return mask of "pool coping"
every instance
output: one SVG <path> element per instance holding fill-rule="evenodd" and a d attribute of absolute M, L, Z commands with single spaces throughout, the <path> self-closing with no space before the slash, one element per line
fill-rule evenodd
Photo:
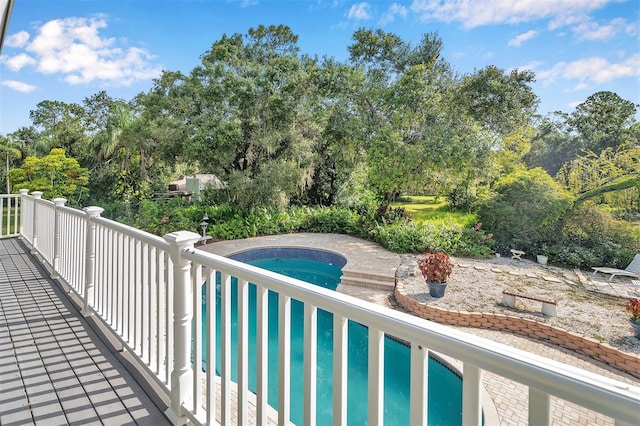
<path fill-rule="evenodd" d="M 383 248 L 379 244 L 359 238 L 340 234 L 304 233 L 256 237 L 239 240 L 227 240 L 208 243 L 197 248 L 228 258 L 251 249 L 260 249 L 293 248 L 318 250 L 331 253 L 346 258 L 346 263 L 342 268 L 341 285 L 353 286 L 390 291 L 394 291 L 396 270 L 401 265 L 401 258 L 399 254 L 390 252 Z"/>

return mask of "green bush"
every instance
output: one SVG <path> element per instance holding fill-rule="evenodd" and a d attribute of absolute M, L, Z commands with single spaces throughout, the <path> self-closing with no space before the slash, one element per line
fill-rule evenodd
<path fill-rule="evenodd" d="M 518 171 L 506 176 L 499 180 L 494 189 L 494 193 L 480 206 L 478 214 L 479 219 L 494 236 L 498 245 L 525 250 L 540 242 L 557 242 L 565 214 L 572 204 L 572 197 L 542 169 L 538 168 L 525 171 Z"/>
<path fill-rule="evenodd" d="M 451 255 L 475 257 L 487 257 L 493 255 L 491 235 L 486 233 L 477 227 L 469 228 L 461 227 L 457 224 L 443 225 L 427 224 L 419 226 L 411 223 L 397 223 L 387 226 L 379 225 L 369 233 L 371 239 L 391 251 L 401 253 L 443 252 Z"/>
<path fill-rule="evenodd" d="M 360 218 L 356 212 L 345 208 L 329 207 L 318 207 L 307 211 L 306 216 L 302 221 L 298 230 L 302 232 L 333 233 L 340 233 L 350 235 L 363 236 L 362 228 L 360 224 Z"/>
<path fill-rule="evenodd" d="M 469 228 L 453 223 L 446 225 L 433 224 L 417 225 L 410 222 L 402 209 L 388 209 L 358 212 L 347 208 L 331 207 L 291 207 L 285 210 L 274 208 L 254 208 L 247 212 L 236 209 L 227 204 L 208 206 L 197 204 L 186 205 L 177 199 L 164 203 L 143 200 L 138 211 L 120 217 L 121 221 L 156 234 L 161 235 L 178 230 L 188 230 L 200 233 L 200 223 L 205 213 L 210 217 L 207 234 L 215 240 L 243 239 L 257 236 L 296 232 L 336 233 L 360 237 L 377 242 L 391 251 L 401 253 L 421 253 L 427 251 L 441 251 L 451 255 L 468 256 L 486 256 L 492 253 L 490 237 L 477 227 Z"/>
<path fill-rule="evenodd" d="M 568 213 L 562 233 L 562 238 L 553 249 L 556 253 L 553 258 L 558 263 L 573 267 L 586 268 L 594 266 L 606 266 L 618 268 L 625 268 L 631 261 L 636 253 L 640 253 L 640 230 L 627 222 L 617 220 L 609 213 L 603 210 L 593 203 L 585 203 Z"/>

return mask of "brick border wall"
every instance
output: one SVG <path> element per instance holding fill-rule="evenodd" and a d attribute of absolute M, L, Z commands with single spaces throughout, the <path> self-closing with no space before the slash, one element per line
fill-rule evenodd
<path fill-rule="evenodd" d="M 640 356 L 620 351 L 609 345 L 596 340 L 531 320 L 508 315 L 447 310 L 422 303 L 404 294 L 404 286 L 398 279 L 394 291 L 394 297 L 400 306 L 416 316 L 439 323 L 450 325 L 472 327 L 512 332 L 519 335 L 549 342 L 590 357 L 596 360 L 612 366 L 635 377 L 640 379 Z"/>

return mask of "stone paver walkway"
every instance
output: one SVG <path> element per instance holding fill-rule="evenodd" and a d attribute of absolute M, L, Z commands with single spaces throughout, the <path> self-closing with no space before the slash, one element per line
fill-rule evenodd
<path fill-rule="evenodd" d="M 17 239 L 0 240 L 0 425 L 121 425 L 125 424 L 164 425 L 170 423 L 118 359 L 104 344 L 69 300 L 45 274 Z"/>

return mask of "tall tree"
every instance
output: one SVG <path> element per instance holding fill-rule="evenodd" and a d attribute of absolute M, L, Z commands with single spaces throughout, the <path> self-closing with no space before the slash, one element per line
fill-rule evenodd
<path fill-rule="evenodd" d="M 9 194 L 11 193 L 11 188 L 9 176 L 10 164 L 10 158 L 21 158 L 22 154 L 19 143 L 11 141 L 10 139 L 2 136 L 0 136 L 0 151 L 5 159 L 5 175 L 4 177 L 6 181 L 6 193 Z"/>
<path fill-rule="evenodd" d="M 437 34 L 425 34 L 418 45 L 414 46 L 395 35 L 379 30 L 374 31 L 361 29 L 354 34 L 354 42 L 349 48 L 350 60 L 363 76 L 353 95 L 353 103 L 356 107 L 362 123 L 362 137 L 365 142 L 366 156 L 371 184 L 380 198 L 388 201 L 401 191 L 420 191 L 428 186 L 447 191 L 460 184 L 466 187 L 475 180 L 475 173 L 470 170 L 479 166 L 488 158 L 489 151 L 482 130 L 454 108 L 450 101 L 456 78 L 446 61 L 441 58 L 442 41 Z M 453 164 L 457 166 L 444 180 L 441 172 Z"/>
<path fill-rule="evenodd" d="M 321 129 L 314 124 L 314 104 L 317 100 L 317 89 L 310 79 L 310 74 L 317 65 L 313 60 L 299 55 L 296 35 L 286 26 L 259 26 L 248 31 L 246 35 L 225 35 L 202 56 L 202 64 L 185 76 L 175 73 L 167 73 L 158 80 L 150 95 L 143 99 L 145 107 L 156 108 L 169 117 L 167 132 L 182 135 L 180 157 L 201 172 L 216 173 L 228 186 L 226 191 L 219 191 L 229 200 L 244 206 L 278 199 L 287 200 L 301 192 L 306 186 L 312 173 L 312 146 Z M 239 187 L 245 188 L 240 191 L 231 191 Z M 162 99 L 165 94 L 169 102 Z"/>
<path fill-rule="evenodd" d="M 603 150 L 610 147 L 615 149 L 629 138 L 628 133 L 635 122 L 636 106 L 633 102 L 623 99 L 615 93 L 607 91 L 600 91 L 590 96 L 582 103 L 578 105 L 568 120 L 568 124 L 572 127 L 579 136 L 581 148 L 592 151 L 598 154 Z"/>
<path fill-rule="evenodd" d="M 520 71 L 516 69 L 508 73 L 494 66 L 488 66 L 463 78 L 456 90 L 455 103 L 478 123 L 498 136 L 508 135 L 516 132 L 521 128 L 530 125 L 539 102 L 537 97 L 530 86 L 535 80 L 535 74 L 530 71 Z"/>
<path fill-rule="evenodd" d="M 50 149 L 55 147 L 63 149 L 72 156 L 82 161 L 86 159 L 88 140 L 86 136 L 84 127 L 85 119 L 85 110 L 79 105 L 74 103 L 70 104 L 59 101 L 54 101 L 46 100 L 37 104 L 36 109 L 30 112 L 30 118 L 34 126 L 39 130 L 46 141 L 48 146 L 41 145 L 43 150 L 36 153 L 42 155 L 46 154 Z"/>

